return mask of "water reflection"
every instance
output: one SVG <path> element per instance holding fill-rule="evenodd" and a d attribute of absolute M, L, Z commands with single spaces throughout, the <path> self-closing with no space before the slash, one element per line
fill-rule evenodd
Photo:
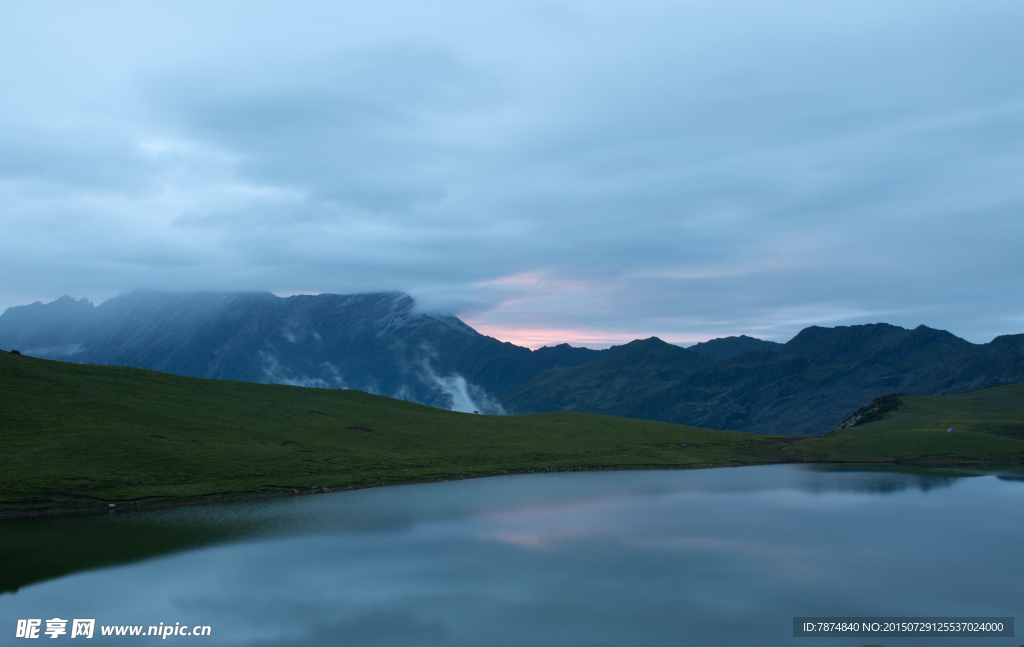
<path fill-rule="evenodd" d="M 211 624 L 215 634 L 203 644 L 312 645 L 525 645 L 864 645 L 865 639 L 792 639 L 793 615 L 1024 615 L 1024 489 L 1011 471 L 997 478 L 977 472 L 857 470 L 812 466 L 770 466 L 721 470 L 543 474 L 369 490 L 331 495 L 62 520 L 35 528 L 38 537 L 84 538 L 172 536 L 182 549 L 199 544 L 209 547 L 124 566 L 91 571 L 25 588 L 16 595 L 0 596 L 0 625 L 26 617 L 94 617 L 104 624 L 175 622 Z M 1019 643 L 989 639 L 992 647 Z M 947 638 L 942 645 L 972 644 Z"/>
<path fill-rule="evenodd" d="M 738 493 L 776 489 L 795 489 L 812 494 L 845 493 L 890 494 L 912 489 L 923 491 L 952 487 L 958 480 L 995 473 L 1002 480 L 1024 480 L 1024 468 L 1016 467 L 981 470 L 973 468 L 930 468 L 888 465 L 862 466 L 816 465 L 710 470 L 679 472 L 627 472 L 587 472 L 576 479 L 554 474 L 423 485 L 281 499 L 108 514 L 5 520 L 0 523 L 0 592 L 14 591 L 25 585 L 86 569 L 127 563 L 167 553 L 262 536 L 320 532 L 398 530 L 424 520 L 469 516 L 510 506 L 516 509 L 576 504 L 603 498 L 655 496 L 669 492 Z M 514 489 L 505 486 L 509 478 L 517 480 Z M 547 486 L 554 478 L 559 484 L 557 488 Z"/>
<path fill-rule="evenodd" d="M 933 489 L 951 487 L 958 479 L 985 476 L 994 476 L 1000 480 L 1013 481 L 1024 481 L 1024 466 L 1017 465 L 990 467 L 965 466 L 959 467 L 932 467 L 893 465 L 866 465 L 852 466 L 848 464 L 825 464 L 808 466 L 811 471 L 835 474 L 844 473 L 859 474 L 853 481 L 844 481 L 833 483 L 827 480 L 811 482 L 806 491 L 831 491 L 830 487 L 839 487 L 838 491 L 883 494 L 898 492 L 911 488 L 926 492 Z"/>

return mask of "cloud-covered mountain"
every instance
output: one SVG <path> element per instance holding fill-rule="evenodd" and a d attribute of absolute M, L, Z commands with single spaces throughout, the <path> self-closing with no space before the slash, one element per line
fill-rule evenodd
<path fill-rule="evenodd" d="M 848 415 L 877 396 L 898 392 L 917 394 L 948 394 L 1000 384 L 1024 382 L 1024 335 L 1003 335 L 986 344 L 973 344 L 944 331 L 921 326 L 910 330 L 885 323 L 834 328 L 808 327 L 784 345 L 746 338 L 727 338 L 684 350 L 653 337 L 623 345 L 584 365 L 547 371 L 501 394 L 498 399 L 512 412 L 583 411 L 673 422 L 712 428 L 783 434 L 823 434 L 836 428 Z"/>
<path fill-rule="evenodd" d="M 136 291 L 96 305 L 66 296 L 48 304 L 37 303 L 8 309 L 0 317 L 0 348 L 16 348 L 25 354 L 68 361 L 136 366 L 190 376 L 332 388 L 351 388 L 457 410 L 497 413 L 502 409 L 489 396 L 553 367 L 582 364 L 602 352 L 563 345 L 534 351 L 479 334 L 456 317 L 420 312 L 410 296 L 400 293 L 277 297 L 269 293 L 208 293 L 174 294 L 150 291 Z"/>

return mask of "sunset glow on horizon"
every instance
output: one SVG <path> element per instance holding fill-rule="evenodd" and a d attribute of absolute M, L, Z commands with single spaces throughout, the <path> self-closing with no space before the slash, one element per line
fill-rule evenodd
<path fill-rule="evenodd" d="M 491 324 L 481 319 L 459 315 L 460 319 L 482 334 L 492 337 L 504 342 L 508 342 L 535 350 L 545 346 L 554 346 L 567 343 L 575 347 L 586 347 L 596 349 L 602 349 L 618 345 L 622 345 L 638 339 L 657 337 L 669 343 L 687 346 L 702 340 L 686 340 L 668 339 L 656 333 L 628 333 L 536 327 L 516 327 L 499 324 Z"/>

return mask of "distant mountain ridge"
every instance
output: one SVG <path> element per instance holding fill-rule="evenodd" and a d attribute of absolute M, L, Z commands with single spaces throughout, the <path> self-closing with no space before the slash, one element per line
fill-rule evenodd
<path fill-rule="evenodd" d="M 546 371 L 498 395 L 507 410 L 519 413 L 539 411 L 583 411 L 672 422 L 702 427 L 781 434 L 824 434 L 836 428 L 854 411 L 878 396 L 899 392 L 921 395 L 942 395 L 1002 384 L 1024 382 L 1024 335 L 1004 335 L 987 344 L 973 344 L 944 331 L 923 326 L 910 330 L 885 323 L 833 328 L 807 327 L 786 344 L 776 344 L 715 361 L 695 348 L 681 349 L 654 338 L 634 341 L 584 365 Z"/>
<path fill-rule="evenodd" d="M 94 306 L 87 301 L 63 297 L 51 303 L 10 308 L 0 316 L 0 348 L 16 348 L 29 355 L 77 362 L 136 366 L 190 376 L 335 388 L 351 388 L 445 408 L 495 413 L 501 409 L 489 396 L 550 368 L 585 363 L 602 352 L 563 345 L 534 351 L 479 334 L 454 316 L 419 312 L 412 298 L 402 293 L 278 297 L 269 293 L 208 293 L 174 294 L 137 290 Z"/>
<path fill-rule="evenodd" d="M 710 358 L 715 361 L 723 361 L 756 350 L 775 350 L 783 345 L 778 343 L 741 335 L 724 338 L 717 338 L 688 347 L 689 350 Z"/>
<path fill-rule="evenodd" d="M 402 293 L 278 297 L 269 293 L 203 293 L 181 294 L 137 290 L 96 305 L 69 297 L 7 309 L 0 317 L 0 348 L 21 350 L 25 354 L 77 362 L 136 366 L 189 376 L 362 390 L 439 407 L 484 413 L 578 411 L 665 421 L 710 428 L 784 434 L 824 434 L 839 426 L 848 416 L 878 396 L 899 392 L 921 395 L 941 395 L 994 385 L 1024 382 L 1024 335 L 1004 335 L 987 344 L 973 344 L 944 331 L 921 326 L 912 330 L 886 324 L 805 328 L 785 345 L 744 336 L 715 339 L 685 349 L 653 337 L 600 351 L 563 344 L 534 351 L 482 335 L 454 316 L 420 311 L 411 297 Z"/>

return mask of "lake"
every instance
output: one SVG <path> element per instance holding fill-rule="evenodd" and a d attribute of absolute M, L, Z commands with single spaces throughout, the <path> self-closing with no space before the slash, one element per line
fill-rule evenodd
<path fill-rule="evenodd" d="M 100 625 L 209 625 L 212 633 L 204 637 L 169 636 L 167 644 L 238 645 L 537 646 L 825 645 L 839 647 L 870 644 L 1015 647 L 1024 642 L 1018 627 L 1017 638 L 793 638 L 793 616 L 1011 616 L 1024 623 L 1024 477 L 1019 470 L 953 471 L 782 465 L 723 469 L 530 474 L 283 498 L 241 503 L 0 522 L 0 537 L 9 587 L 35 581 L 0 596 L 0 631 L 13 638 L 18 619 L 50 619 L 96 618 L 95 638 L 85 644 L 154 644 L 155 637 L 100 636 Z"/>

